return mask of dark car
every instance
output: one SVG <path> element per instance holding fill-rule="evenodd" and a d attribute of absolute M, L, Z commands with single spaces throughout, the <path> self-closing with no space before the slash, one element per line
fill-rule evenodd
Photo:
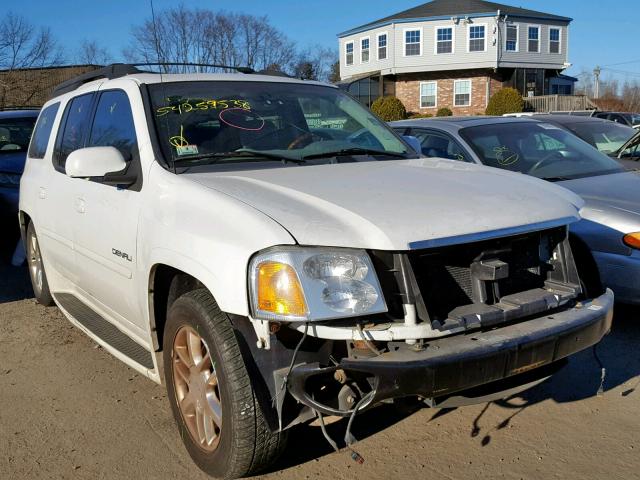
<path fill-rule="evenodd" d="M 18 208 L 20 180 L 24 169 L 27 151 L 32 133 L 38 114 L 38 110 L 6 110 L 0 112 L 0 232 L 0 255 L 2 261 L 7 260 L 7 255 L 13 252 L 19 238 L 18 215 Z"/>
<path fill-rule="evenodd" d="M 580 117 L 569 115 L 534 115 L 533 119 L 539 121 L 556 125 L 569 131 L 607 155 L 618 160 L 625 168 L 633 170 L 640 168 L 640 151 L 638 151 L 638 130 L 625 125 L 594 117 Z"/>
<path fill-rule="evenodd" d="M 618 112 L 603 111 L 599 112 L 595 112 L 592 117 L 604 119 L 632 127 L 640 126 L 640 114 L 631 112 Z"/>
<path fill-rule="evenodd" d="M 20 179 L 23 172 L 28 148 L 31 136 L 38 114 L 38 110 L 13 110 L 9 111 L 0 111 L 0 216 L 5 217 L 15 214 L 17 216 L 18 209 L 19 189 Z"/>

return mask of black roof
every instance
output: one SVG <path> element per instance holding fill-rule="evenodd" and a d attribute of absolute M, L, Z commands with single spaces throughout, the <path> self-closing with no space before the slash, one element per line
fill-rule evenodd
<path fill-rule="evenodd" d="M 520 17 L 559 21 L 560 22 L 572 22 L 571 18 L 551 14 L 482 0 L 435 0 L 360 26 L 339 34 L 342 36 L 354 31 L 365 29 L 374 25 L 388 23 L 394 21 L 401 20 L 436 17 L 446 17 L 461 16 L 485 13 L 491 13 L 500 11 L 501 15 L 507 15 L 513 17 Z"/>

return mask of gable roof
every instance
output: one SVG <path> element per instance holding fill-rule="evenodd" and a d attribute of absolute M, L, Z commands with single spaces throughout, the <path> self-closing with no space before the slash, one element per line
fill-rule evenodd
<path fill-rule="evenodd" d="M 499 10 L 502 15 L 507 15 L 511 17 L 520 17 L 556 21 L 569 23 L 573 20 L 570 18 L 522 8 L 481 0 L 435 0 L 360 26 L 341 33 L 337 36 L 340 37 L 361 31 L 395 22 L 440 18 L 449 18 L 455 16 L 460 16 L 482 14 L 495 16 Z"/>

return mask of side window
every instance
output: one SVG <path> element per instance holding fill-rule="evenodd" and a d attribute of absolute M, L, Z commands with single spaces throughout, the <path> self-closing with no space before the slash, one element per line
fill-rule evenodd
<path fill-rule="evenodd" d="M 102 146 L 113 146 L 120 151 L 127 162 L 138 156 L 138 147 L 133 118 L 129 100 L 125 92 L 120 90 L 105 91 L 100 95 L 97 106 L 89 140 L 87 146 L 91 147 Z"/>
<path fill-rule="evenodd" d="M 60 105 L 60 103 L 56 103 L 49 106 L 42 111 L 38 119 L 28 152 L 29 157 L 40 159 L 44 158 L 51 134 L 54 121 Z"/>
<path fill-rule="evenodd" d="M 64 129 L 58 139 L 55 157 L 55 163 L 58 170 L 64 171 L 66 160 L 70 153 L 84 146 L 84 140 L 88 126 L 88 122 L 94 94 L 92 93 L 76 97 L 69 103 L 65 111 L 65 117 L 63 120 Z"/>
<path fill-rule="evenodd" d="M 410 133 L 420 141 L 422 148 L 422 153 L 429 157 L 435 157 L 463 161 L 469 161 L 463 150 L 458 145 L 455 141 L 446 135 L 423 130 L 414 130 Z"/>

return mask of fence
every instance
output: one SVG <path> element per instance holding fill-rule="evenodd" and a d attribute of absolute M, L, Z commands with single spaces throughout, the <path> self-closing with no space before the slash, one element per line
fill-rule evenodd
<path fill-rule="evenodd" d="M 543 96 L 524 97 L 525 109 L 537 112 L 543 112 L 545 113 L 557 111 L 566 112 L 597 109 L 597 106 L 587 97 L 583 95 L 547 95 Z"/>

